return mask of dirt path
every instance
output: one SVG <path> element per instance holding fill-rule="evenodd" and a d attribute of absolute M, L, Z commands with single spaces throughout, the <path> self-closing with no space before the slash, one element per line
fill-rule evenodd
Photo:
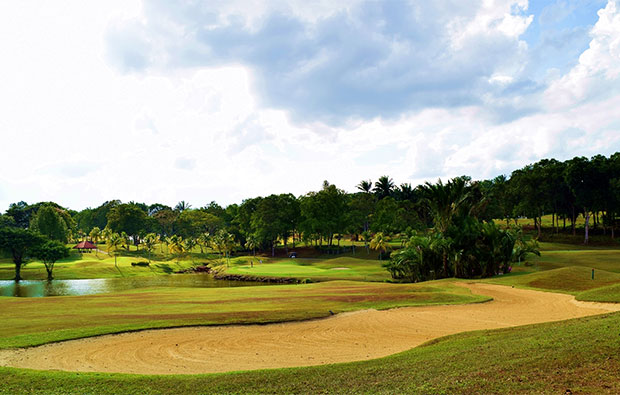
<path fill-rule="evenodd" d="M 431 339 L 466 331 L 498 328 L 569 319 L 620 310 L 620 305 L 577 302 L 569 295 L 519 289 L 489 284 L 473 283 L 465 285 L 475 293 L 491 296 L 495 299 L 490 303 L 450 306 L 411 307 L 382 311 L 369 310 L 340 314 L 329 318 L 302 322 L 264 325 L 183 328 L 145 331 L 62 342 L 28 349 L 0 351 L 0 365 L 36 369 L 93 372 L 113 372 L 151 374 L 189 374 L 315 365 L 377 358 L 410 349 Z"/>

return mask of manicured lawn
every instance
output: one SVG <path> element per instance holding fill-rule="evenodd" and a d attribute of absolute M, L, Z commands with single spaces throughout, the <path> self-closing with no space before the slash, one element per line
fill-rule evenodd
<path fill-rule="evenodd" d="M 609 272 L 601 270 L 595 270 L 595 279 L 591 280 L 591 269 L 584 267 L 575 266 L 530 273 L 518 273 L 491 278 L 483 281 L 504 285 L 509 285 L 567 293 L 572 294 L 576 294 L 583 291 L 608 286 L 616 283 L 620 283 L 620 273 Z"/>
<path fill-rule="evenodd" d="M 254 266 L 249 265 L 253 257 L 242 257 L 231 260 L 231 265 L 226 269 L 226 273 L 253 276 L 280 277 L 294 277 L 303 279 L 307 278 L 320 281 L 341 279 L 365 281 L 382 281 L 390 279 L 389 273 L 381 266 L 382 262 L 376 259 L 368 259 L 364 254 L 359 257 L 346 256 L 328 259 L 306 259 L 302 258 L 292 259 L 286 259 L 260 258 L 254 259 Z M 258 259 L 262 259 L 262 264 L 258 263 Z"/>
<path fill-rule="evenodd" d="M 591 248 L 589 249 L 557 250 L 542 250 L 540 258 L 535 256 L 530 258 L 531 262 L 543 269 L 552 269 L 564 267 L 577 266 L 592 268 L 613 272 L 620 273 L 620 249 Z"/>
<path fill-rule="evenodd" d="M 470 303 L 484 301 L 488 298 L 471 294 L 469 290 L 440 281 L 422 284 L 397 284 L 339 281 L 313 284 L 260 287 L 220 288 L 152 288 L 120 293 L 79 296 L 32 298 L 0 297 L 0 320 L 2 327 L 0 334 L 0 348 L 20 347 L 42 344 L 49 342 L 138 329 L 198 325 L 214 325 L 290 321 L 324 317 L 334 313 L 371 308 L 382 309 L 404 306 Z"/>
<path fill-rule="evenodd" d="M 598 288 L 582 292 L 576 295 L 576 299 L 581 300 L 587 301 L 604 302 L 613 302 L 620 303 L 620 282 L 612 285 L 605 287 Z"/>
<path fill-rule="evenodd" d="M 146 376 L 96 373 L 72 373 L 0 368 L 0 394 L 21 392 L 55 394 L 65 393 L 130 394 L 240 393 L 471 393 L 539 393 L 562 394 L 569 390 L 573 393 L 620 393 L 620 360 L 618 356 L 620 338 L 617 334 L 620 326 L 620 313 L 567 321 L 497 330 L 472 332 L 447 337 L 396 355 L 369 361 L 312 367 L 189 376 Z"/>

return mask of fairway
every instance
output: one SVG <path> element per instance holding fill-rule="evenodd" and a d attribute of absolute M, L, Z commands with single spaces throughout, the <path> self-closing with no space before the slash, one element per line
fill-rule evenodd
<path fill-rule="evenodd" d="M 620 305 L 582 302 L 576 302 L 572 296 L 478 283 L 460 283 L 474 293 L 492 297 L 493 302 L 453 306 L 434 306 L 403 308 L 384 311 L 368 310 L 342 314 L 324 319 L 282 324 L 170 329 L 145 331 L 63 342 L 26 349 L 0 351 L 0 365 L 30 369 L 151 374 L 191 374 L 318 365 L 378 358 L 407 350 L 435 338 L 466 331 L 499 328 L 577 318 L 620 310 Z"/>

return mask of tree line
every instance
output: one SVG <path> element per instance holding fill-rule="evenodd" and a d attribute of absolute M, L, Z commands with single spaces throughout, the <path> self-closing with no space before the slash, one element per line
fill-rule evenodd
<path fill-rule="evenodd" d="M 578 216 L 584 219 L 584 243 L 588 242 L 592 227 L 614 238 L 620 204 L 620 152 L 607 157 L 598 155 L 591 158 L 577 157 L 563 162 L 552 159 L 546 159 L 490 180 L 474 181 L 465 175 L 446 182 L 428 183 L 414 187 L 407 183 L 396 185 L 390 176 L 382 176 L 376 182 L 362 180 L 353 194 L 325 181 L 320 189 L 298 197 L 291 194 L 276 194 L 246 199 L 241 203 L 222 207 L 214 201 L 196 209 L 183 200 L 173 207 L 161 203 L 149 204 L 134 202 L 108 201 L 95 208 L 73 211 L 53 202 L 30 204 L 20 202 L 12 204 L 0 218 L 0 228 L 25 229 L 63 243 L 89 238 L 110 240 L 111 235 L 116 234 L 121 238 L 120 244 L 144 245 L 147 239 L 199 246 L 217 246 L 224 254 L 233 247 L 274 253 L 279 245 L 288 251 L 289 245 L 302 244 L 322 248 L 338 245 L 345 236 L 368 245 L 379 234 L 386 239 L 395 235 L 406 241 L 413 237 L 428 237 L 432 234 L 446 235 L 457 223 L 457 230 L 466 227 L 492 233 L 491 224 L 494 219 L 505 221 L 507 227 L 518 225 L 520 217 L 534 218 L 537 239 L 542 237 L 542 216 L 551 214 L 553 232 L 567 231 L 576 234 Z M 449 270 L 447 253 L 440 253 L 443 275 L 472 271 L 458 264 Z M 455 234 L 449 238 L 455 242 L 463 235 Z M 475 240 L 460 240 L 463 246 Z M 478 223 L 466 222 L 463 218 L 474 219 Z M 466 208 L 467 216 L 460 212 Z"/>

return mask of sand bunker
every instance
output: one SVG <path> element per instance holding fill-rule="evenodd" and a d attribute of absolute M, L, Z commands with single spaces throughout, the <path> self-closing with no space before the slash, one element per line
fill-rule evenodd
<path fill-rule="evenodd" d="M 150 374 L 190 374 L 316 365 L 378 358 L 406 350 L 432 339 L 460 332 L 483 329 L 490 329 L 569 319 L 620 310 L 620 305 L 577 302 L 569 295 L 519 289 L 489 284 L 472 283 L 465 285 L 475 293 L 491 296 L 494 300 L 488 303 L 452 306 L 435 306 L 402 308 L 383 311 L 368 310 L 341 314 L 329 318 L 302 322 L 262 325 L 182 328 L 144 331 L 69 341 L 26 349 L 0 351 L 0 365 L 34 369 L 91 372 L 112 372 Z"/>

